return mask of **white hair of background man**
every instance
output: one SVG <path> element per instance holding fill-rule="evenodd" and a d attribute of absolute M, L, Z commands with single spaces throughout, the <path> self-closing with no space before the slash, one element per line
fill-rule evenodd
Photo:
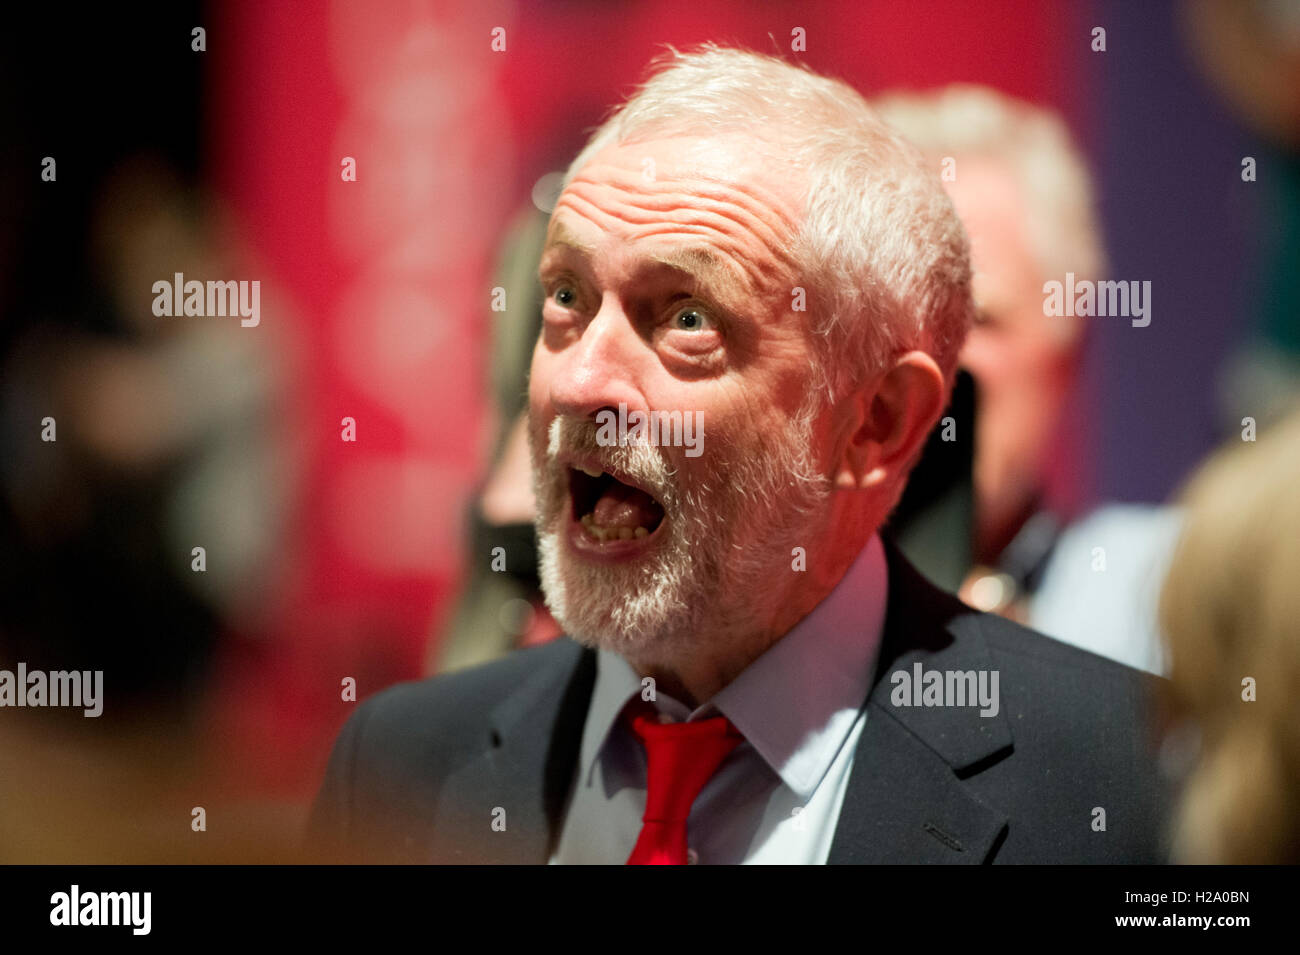
<path fill-rule="evenodd" d="M 805 279 L 807 312 L 817 359 L 810 382 L 809 401 L 838 399 L 904 351 L 919 347 L 933 356 L 951 384 L 960 350 L 972 316 L 968 243 L 937 174 L 916 150 L 877 117 L 860 94 L 844 83 L 768 56 L 708 44 L 688 53 L 669 48 L 648 80 L 598 128 L 565 174 L 564 185 L 597 153 L 610 144 L 630 144 L 667 136 L 745 133 L 774 161 L 803 176 L 805 217 L 793 251 Z"/>
<path fill-rule="evenodd" d="M 871 101 L 880 117 L 922 151 L 934 166 L 947 156 L 957 160 L 957 176 L 963 159 L 992 160 L 1009 173 L 1022 194 L 1026 210 L 1026 237 L 1040 265 L 1043 280 L 1062 280 L 1067 271 L 1082 279 L 1098 280 L 1107 266 L 1095 212 L 1093 187 L 1086 163 L 1073 142 L 1065 123 L 1057 114 L 986 87 L 967 84 L 955 84 L 941 89 L 922 93 L 901 92 L 885 94 Z M 1083 327 L 1078 323 L 1055 323 L 1075 335 Z"/>

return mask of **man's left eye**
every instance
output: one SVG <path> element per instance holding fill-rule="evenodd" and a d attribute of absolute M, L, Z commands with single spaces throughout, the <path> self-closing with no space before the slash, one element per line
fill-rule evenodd
<path fill-rule="evenodd" d="M 686 307 L 677 311 L 674 318 L 674 327 L 686 331 L 702 331 L 716 328 L 715 322 L 706 313 L 695 307 Z"/>

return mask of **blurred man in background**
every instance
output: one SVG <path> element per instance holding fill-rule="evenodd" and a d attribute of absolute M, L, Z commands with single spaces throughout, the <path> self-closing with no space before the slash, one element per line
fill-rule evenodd
<path fill-rule="evenodd" d="M 1078 280 L 1103 278 L 1106 266 L 1089 173 L 1060 116 L 985 87 L 957 85 L 924 94 L 897 93 L 881 96 L 873 103 L 886 121 L 922 150 L 938 172 L 971 238 L 976 319 L 960 359 L 977 384 L 974 484 L 973 566 L 960 593 L 971 604 L 1015 618 L 1060 639 L 1146 670 L 1161 670 L 1154 610 L 1157 586 L 1178 525 L 1170 511 L 1143 507 L 1107 507 L 1072 525 L 1085 458 L 1080 435 L 1069 429 L 1067 411 L 1076 400 L 1086 319 L 1045 315 L 1043 285 L 1072 271 Z"/>

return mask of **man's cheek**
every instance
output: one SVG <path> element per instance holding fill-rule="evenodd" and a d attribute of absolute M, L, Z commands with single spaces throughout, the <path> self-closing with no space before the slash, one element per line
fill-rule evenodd
<path fill-rule="evenodd" d="M 549 459 L 549 421 L 530 416 L 529 426 L 530 442 L 530 463 L 533 473 L 533 481 L 544 489 L 554 482 L 554 469 Z"/>
<path fill-rule="evenodd" d="M 548 380 L 545 369 L 538 360 L 534 359 L 529 371 L 528 386 L 528 394 L 530 409 L 535 416 L 544 403 L 544 399 L 548 389 Z"/>
<path fill-rule="evenodd" d="M 544 403 L 550 391 L 550 387 L 555 373 L 554 367 L 555 361 L 554 357 L 543 345 L 540 337 L 534 348 L 528 373 L 528 388 L 530 404 L 535 408 Z"/>
<path fill-rule="evenodd" d="M 528 393 L 529 405 L 529 428 L 534 440 L 545 437 L 554 416 L 554 411 L 549 398 L 549 378 L 542 363 L 535 359 L 530 372 Z M 540 448 L 544 451 L 546 446 L 544 442 Z"/>

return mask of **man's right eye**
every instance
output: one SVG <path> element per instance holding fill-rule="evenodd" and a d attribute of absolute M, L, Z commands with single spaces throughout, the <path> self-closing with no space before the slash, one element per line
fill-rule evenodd
<path fill-rule="evenodd" d="M 558 304 L 567 307 L 573 304 L 576 300 L 577 294 L 575 289 L 571 286 L 566 284 L 558 286 L 553 293 L 553 297 Z"/>

